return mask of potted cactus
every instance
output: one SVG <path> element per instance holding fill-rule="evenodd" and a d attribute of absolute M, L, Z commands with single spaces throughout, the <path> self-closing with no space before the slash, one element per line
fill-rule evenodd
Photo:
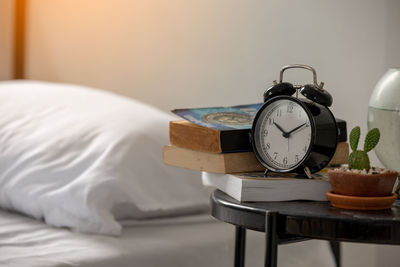
<path fill-rule="evenodd" d="M 327 192 L 327 196 L 334 207 L 362 210 L 373 210 L 389 208 L 398 196 L 392 192 L 398 173 L 395 171 L 377 167 L 371 167 L 368 152 L 372 150 L 379 142 L 380 134 L 379 129 L 375 128 L 369 131 L 366 135 L 363 150 L 358 150 L 358 146 L 360 137 L 360 127 L 356 126 L 351 132 L 349 138 L 352 151 L 349 156 L 348 167 L 344 167 L 333 169 L 328 172 L 329 178 L 332 188 L 332 192 Z"/>

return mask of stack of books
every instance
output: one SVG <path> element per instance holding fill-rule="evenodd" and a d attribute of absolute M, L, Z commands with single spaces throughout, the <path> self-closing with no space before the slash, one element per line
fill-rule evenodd
<path fill-rule="evenodd" d="M 267 178 L 263 177 L 264 168 L 257 160 L 252 150 L 250 139 L 250 129 L 251 123 L 247 126 L 235 128 L 229 127 L 215 127 L 205 123 L 190 119 L 182 116 L 185 120 L 170 121 L 169 130 L 170 144 L 163 147 L 163 160 L 165 164 L 188 169 L 202 171 L 202 177 L 204 185 L 218 188 L 239 201 L 276 201 L 302 199 L 311 200 L 326 200 L 325 193 L 330 190 L 330 185 L 324 174 L 313 175 L 317 179 L 301 179 L 290 174 L 275 174 Z M 347 163 L 349 148 L 346 137 L 346 122 L 342 120 L 337 120 L 339 128 L 339 141 L 336 152 L 329 165 L 339 165 Z M 189 117 L 193 116 L 192 112 Z"/>
<path fill-rule="evenodd" d="M 170 145 L 163 146 L 163 159 L 166 164 L 178 167 L 201 171 L 217 173 L 242 173 L 262 171 L 265 169 L 257 160 L 251 148 L 250 139 L 250 129 L 242 129 L 218 130 L 197 125 L 185 120 L 180 120 L 176 121 L 170 121 L 169 128 Z M 347 163 L 349 148 L 347 142 L 339 142 L 337 148 L 336 152 L 329 165 L 338 165 Z"/>
<path fill-rule="evenodd" d="M 171 121 L 169 127 L 170 145 L 163 147 L 163 159 L 166 164 L 189 169 L 217 173 L 236 173 L 261 171 L 265 169 L 257 160 L 251 149 L 248 130 L 225 130 L 221 131 L 197 125 L 185 120 Z"/>

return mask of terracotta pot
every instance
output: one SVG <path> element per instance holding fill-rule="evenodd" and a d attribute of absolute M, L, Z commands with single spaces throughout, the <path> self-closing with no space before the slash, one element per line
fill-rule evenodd
<path fill-rule="evenodd" d="M 328 175 L 333 192 L 337 194 L 352 196 L 371 197 L 375 197 L 388 196 L 392 195 L 392 191 L 398 174 L 396 171 L 390 171 L 385 173 L 377 174 L 361 174 L 334 169 L 328 171 Z"/>

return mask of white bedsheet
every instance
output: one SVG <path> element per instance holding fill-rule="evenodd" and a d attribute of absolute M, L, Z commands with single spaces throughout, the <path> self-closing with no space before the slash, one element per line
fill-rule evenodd
<path fill-rule="evenodd" d="M 79 234 L 66 229 L 53 228 L 43 223 L 18 214 L 10 213 L 0 210 L 0 266 L 58 267 L 62 266 L 105 267 L 133 267 L 138 266 L 142 267 L 159 266 L 171 267 L 188 266 L 198 267 L 203 266 L 233 266 L 234 232 L 234 227 L 224 223 L 218 222 L 207 215 L 200 215 L 159 220 L 137 222 L 131 221 L 122 223 L 131 227 L 124 227 L 122 235 L 118 237 L 113 237 Z M 327 243 L 323 241 L 309 241 L 290 245 L 279 246 L 279 267 L 290 266 L 334 266 Z M 246 262 L 247 266 L 263 266 L 264 252 L 264 234 L 248 231 Z"/>

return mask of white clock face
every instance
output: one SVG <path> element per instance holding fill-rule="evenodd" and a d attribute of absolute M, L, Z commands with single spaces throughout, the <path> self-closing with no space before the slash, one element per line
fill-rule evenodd
<path fill-rule="evenodd" d="M 282 99 L 270 103 L 262 112 L 258 118 L 254 133 L 255 135 L 255 145 L 259 155 L 271 170 L 292 170 L 299 166 L 304 160 L 308 152 L 311 145 L 312 133 L 312 127 L 309 116 L 301 105 L 294 101 L 286 99 Z"/>

